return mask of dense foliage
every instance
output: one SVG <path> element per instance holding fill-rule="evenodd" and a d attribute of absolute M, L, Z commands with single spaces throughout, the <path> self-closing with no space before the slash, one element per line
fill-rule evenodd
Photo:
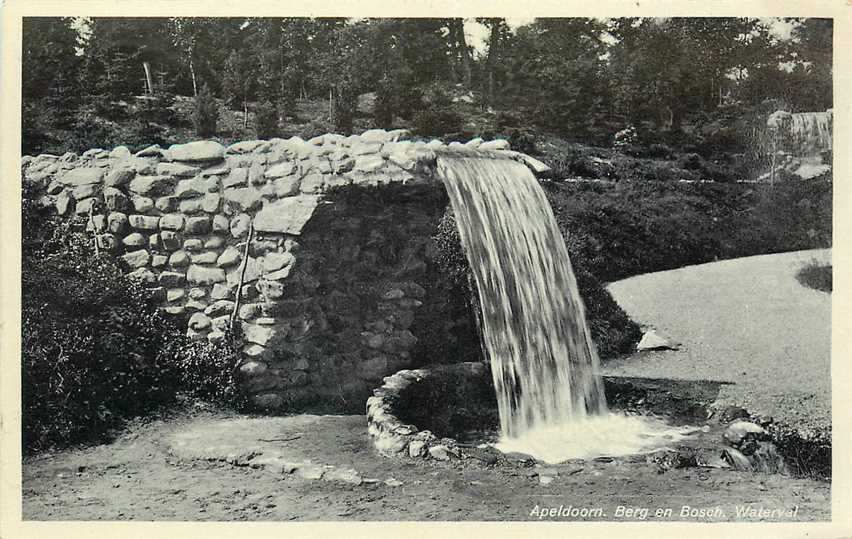
<path fill-rule="evenodd" d="M 737 257 L 830 246 L 832 239 L 832 187 L 829 181 L 800 181 L 771 185 L 767 184 L 681 183 L 634 183 L 598 184 L 546 183 L 549 198 L 575 264 L 587 270 L 605 283 L 638 274 Z"/>
<path fill-rule="evenodd" d="M 26 192 L 23 200 L 22 323 L 22 403 L 23 447 L 29 451 L 104 439 L 125 419 L 150 413 L 173 401 L 179 392 L 228 404 L 238 403 L 239 396 L 232 378 L 238 355 L 234 346 L 228 344 L 217 346 L 188 342 L 176 324 L 163 317 L 155 307 L 156 298 L 137 283 L 127 279 L 114 256 L 94 253 L 92 236 L 83 230 L 85 223 L 63 221 L 47 215 Z"/>
<path fill-rule="evenodd" d="M 775 99 L 790 111 L 831 108 L 832 24 L 831 19 L 787 19 L 708 18 L 537 19 L 514 28 L 502 18 L 362 19 L 324 18 L 28 18 L 24 21 L 23 86 L 24 153 L 77 151 L 117 141 L 111 130 L 124 129 L 122 142 L 141 137 L 140 129 L 150 128 L 133 103 L 141 97 L 164 94 L 198 100 L 206 84 L 224 112 L 240 114 L 245 129 L 254 103 L 268 102 L 294 119 L 298 101 L 322 101 L 325 105 L 315 112 L 335 130 L 346 133 L 358 126 L 357 96 L 369 93 L 376 96 L 367 124 L 382 127 L 414 123 L 430 136 L 451 134 L 461 128 L 458 114 L 465 108 L 469 124 L 474 110 L 484 115 L 513 111 L 522 125 L 588 143 L 611 144 L 615 133 L 633 125 L 641 135 L 667 133 L 672 143 L 701 128 L 754 109 L 767 99 Z M 454 98 L 439 104 L 428 96 L 438 86 Z M 475 47 L 470 39 L 472 24 L 483 30 L 484 43 Z M 479 131 L 475 121 L 463 129 Z M 209 124 L 202 122 L 203 135 L 208 136 Z M 91 138 L 74 136 L 82 131 Z"/>

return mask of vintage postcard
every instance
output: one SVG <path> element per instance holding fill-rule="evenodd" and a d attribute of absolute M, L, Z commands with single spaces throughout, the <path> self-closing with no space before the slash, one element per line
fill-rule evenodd
<path fill-rule="evenodd" d="M 841 2 L 779 3 L 604 2 L 594 5 L 455 2 L 376 4 L 10 1 L 3 10 L 3 296 L 2 537 L 186 535 L 245 536 L 426 534 L 491 536 L 566 535 L 845 537 L 850 534 L 848 265 L 850 9 Z"/>

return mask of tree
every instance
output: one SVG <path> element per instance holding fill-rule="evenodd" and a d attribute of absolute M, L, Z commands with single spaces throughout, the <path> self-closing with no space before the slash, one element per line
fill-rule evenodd
<path fill-rule="evenodd" d="M 195 98 L 195 107 L 193 115 L 193 122 L 197 135 L 202 138 L 207 138 L 215 135 L 218 121 L 218 105 L 209 87 L 205 82 L 202 86 L 198 94 Z"/>

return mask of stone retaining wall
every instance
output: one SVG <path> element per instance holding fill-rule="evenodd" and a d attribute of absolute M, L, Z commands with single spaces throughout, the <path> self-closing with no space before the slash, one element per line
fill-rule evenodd
<path fill-rule="evenodd" d="M 371 130 L 357 137 L 328 134 L 306 141 L 297 138 L 239 142 L 226 148 L 214 141 L 198 141 L 163 149 L 155 145 L 133 154 L 125 147 L 58 156 L 46 155 L 22 158 L 22 178 L 42 191 L 41 202 L 63 216 L 84 218 L 100 249 L 113 253 L 125 262 L 129 275 L 150 285 L 161 297 L 163 311 L 184 321 L 191 338 L 221 341 L 235 305 L 238 284 L 245 263 L 245 279 L 238 313 L 245 338 L 241 374 L 254 403 L 261 408 L 283 409 L 302 402 L 323 401 L 358 410 L 380 378 L 416 362 L 412 354 L 418 340 L 415 332 L 423 303 L 429 303 L 430 317 L 441 318 L 440 305 L 425 298 L 434 278 L 428 263 L 429 239 L 448 202 L 435 172 L 436 154 L 447 150 L 440 141 L 416 142 L 405 140 L 406 131 Z M 525 161 L 535 172 L 544 165 L 509 149 L 505 141 L 484 142 L 478 139 L 464 146 L 482 156 Z M 244 261 L 250 223 L 255 233 Z"/>

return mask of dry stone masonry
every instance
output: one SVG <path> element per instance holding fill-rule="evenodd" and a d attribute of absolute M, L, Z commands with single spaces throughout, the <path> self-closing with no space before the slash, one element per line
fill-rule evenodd
<path fill-rule="evenodd" d="M 440 317 L 440 304 L 426 297 L 431 284 L 428 269 L 429 238 L 447 202 L 428 193 L 444 191 L 435 173 L 436 156 L 445 151 L 475 151 L 486 157 L 521 160 L 538 173 L 545 165 L 510 149 L 505 141 L 474 140 L 460 148 L 446 148 L 440 141 L 420 142 L 405 140 L 407 131 L 370 130 L 358 136 L 327 134 L 305 141 L 299 138 L 243 141 L 225 147 L 214 141 L 200 141 L 163 148 L 154 145 L 132 154 L 126 147 L 88 150 L 82 154 L 23 156 L 22 177 L 42 191 L 41 202 L 63 216 L 85 218 L 99 249 L 116 254 L 126 264 L 129 275 L 156 290 L 163 311 L 183 321 L 191 338 L 221 342 L 237 299 L 237 290 L 244 270 L 238 313 L 245 341 L 240 373 L 255 405 L 269 409 L 285 409 L 296 403 L 321 400 L 358 409 L 383 376 L 413 365 L 412 351 L 416 343 L 417 316 L 425 302 Z M 245 261 L 246 243 L 251 227 L 254 231 Z M 393 197 L 375 195 L 384 191 L 396 193 Z"/>

